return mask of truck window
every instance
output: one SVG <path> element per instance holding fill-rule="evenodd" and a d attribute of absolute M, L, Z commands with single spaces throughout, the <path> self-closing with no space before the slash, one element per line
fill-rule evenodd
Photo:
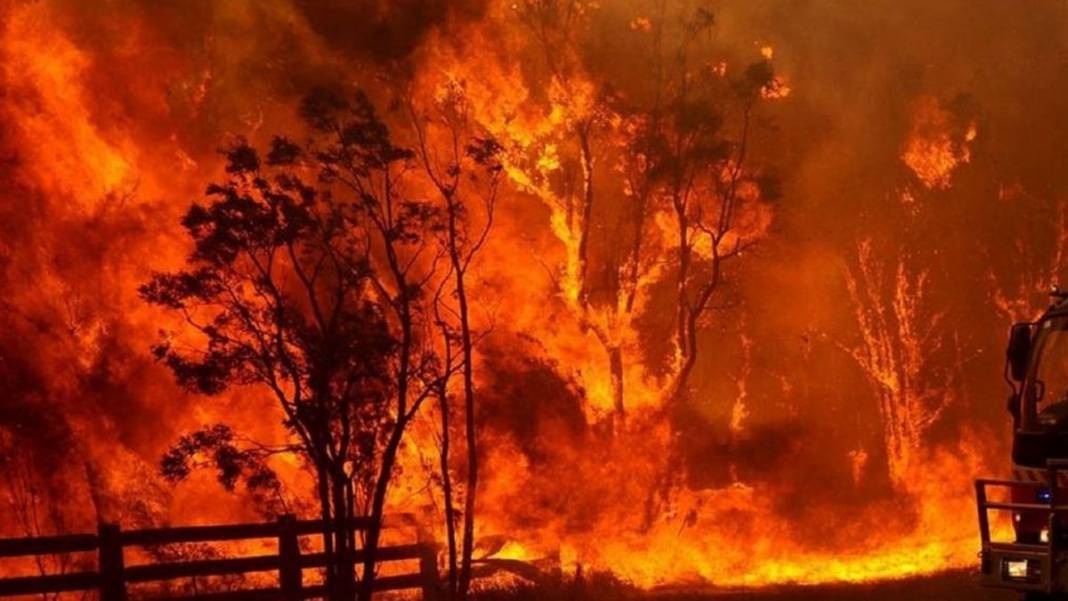
<path fill-rule="evenodd" d="M 1044 321 L 1040 326 L 1035 352 L 1032 357 L 1031 374 L 1026 383 L 1024 394 L 1025 406 L 1023 428 L 1030 430 L 1068 430 L 1068 319 L 1061 318 Z"/>

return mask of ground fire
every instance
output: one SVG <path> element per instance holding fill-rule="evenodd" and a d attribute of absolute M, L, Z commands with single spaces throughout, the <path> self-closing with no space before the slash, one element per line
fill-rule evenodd
<path fill-rule="evenodd" d="M 1059 453 L 1042 446 L 1057 419 L 1054 375 L 1036 377 L 1061 328 L 1063 292 L 1046 314 L 1049 286 L 1066 280 L 1068 126 L 1063 115 L 1066 3 L 878 1 L 864 4 L 679 0 L 438 0 L 103 2 L 0 0 L 0 581 L 56 575 L 108 598 L 215 594 L 260 586 L 351 600 L 389 582 L 457 599 L 551 577 L 577 583 L 603 578 L 632 590 L 872 583 L 969 570 L 1023 591 L 1054 592 L 1059 521 L 1048 517 Z M 1016 482 L 988 504 L 1017 505 L 976 526 L 975 477 Z M 262 574 L 197 576 L 171 564 L 213 565 L 246 554 Z M 6 560 L 3 540 L 56 537 L 35 556 Z M 1010 329 L 1011 415 L 1005 412 L 1004 338 Z M 378 567 L 393 558 L 413 569 Z"/>

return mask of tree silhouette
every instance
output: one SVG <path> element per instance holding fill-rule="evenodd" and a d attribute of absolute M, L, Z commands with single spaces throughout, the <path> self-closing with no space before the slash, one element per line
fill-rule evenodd
<path fill-rule="evenodd" d="M 368 275 L 379 306 L 383 309 L 394 346 L 386 366 L 392 407 L 393 426 L 385 439 L 369 503 L 370 526 L 366 532 L 359 598 L 366 601 L 371 597 L 376 555 L 390 477 L 405 429 L 425 399 L 438 390 L 441 378 L 448 378 L 459 365 L 442 366 L 434 345 L 433 295 L 426 292 L 439 289 L 437 266 L 443 258 L 443 250 L 436 242 L 443 227 L 440 211 L 430 202 L 413 200 L 404 194 L 404 177 L 411 171 L 414 155 L 410 150 L 393 145 L 387 126 L 381 121 L 369 99 L 361 92 L 350 98 L 332 89 L 319 89 L 306 97 L 300 113 L 317 136 L 310 142 L 311 154 L 321 182 L 351 210 L 342 217 L 347 227 L 368 244 Z"/>
<path fill-rule="evenodd" d="M 395 171 L 411 154 L 391 144 L 388 131 L 362 93 L 352 100 L 320 90 L 306 97 L 301 116 L 322 137 L 302 147 L 281 136 L 274 139 L 265 157 L 241 138 L 225 151 L 228 181 L 208 186 L 209 203 L 194 204 L 181 222 L 196 244 L 184 271 L 156 275 L 139 290 L 146 300 L 178 311 L 190 327 L 185 336 L 166 331 L 154 351 L 187 389 L 215 395 L 235 385 L 256 385 L 271 391 L 297 444 L 265 452 L 300 452 L 315 472 L 325 551 L 332 560 L 325 575 L 332 599 L 352 599 L 355 589 L 353 516 L 370 513 L 361 598 L 368 598 L 387 489 L 403 433 L 427 393 L 413 397 L 411 388 L 436 376 L 433 354 L 421 352 L 415 332 L 421 283 L 408 279 L 414 260 L 402 259 L 403 247 L 422 247 L 420 230 L 433 216 L 416 203 L 402 202 L 395 193 Z M 207 453 L 213 458 L 225 486 L 241 473 L 261 484 L 272 481 L 259 464 L 264 455 L 238 450 L 223 430 L 210 430 L 181 440 L 164 460 L 170 476 L 180 478 L 192 454 Z"/>
<path fill-rule="evenodd" d="M 449 274 L 442 282 L 456 303 L 437 303 L 436 318 L 451 365 L 454 345 L 461 369 L 465 440 L 467 455 L 461 558 L 458 571 L 451 478 L 448 470 L 449 436 L 449 412 L 447 391 L 444 385 L 438 394 L 442 416 L 442 478 L 445 506 L 449 559 L 448 593 L 450 598 L 467 599 L 471 580 L 479 462 L 474 375 L 474 350 L 476 342 L 471 319 L 468 273 L 473 261 L 483 247 L 491 230 L 503 167 L 498 158 L 502 148 L 496 140 L 475 128 L 462 82 L 451 80 L 441 87 L 433 106 L 421 109 L 409 98 L 409 111 L 417 142 L 416 154 L 425 174 L 440 197 L 445 216 L 441 244 L 448 261 Z M 440 153 L 435 151 L 436 146 L 445 149 Z"/>

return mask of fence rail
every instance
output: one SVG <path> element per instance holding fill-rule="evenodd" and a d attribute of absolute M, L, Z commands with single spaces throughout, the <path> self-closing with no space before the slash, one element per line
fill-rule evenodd
<path fill-rule="evenodd" d="M 327 595 L 324 585 L 303 585 L 303 569 L 328 566 L 328 556 L 323 552 L 301 553 L 299 536 L 320 534 L 325 530 L 322 520 L 297 520 L 284 515 L 277 522 L 147 529 L 124 531 L 116 524 L 101 524 L 96 534 L 0 539 L 0 559 L 7 558 L 97 551 L 97 571 L 5 578 L 0 579 L 0 597 L 91 590 L 98 590 L 102 601 L 126 601 L 128 584 L 193 577 L 277 571 L 280 586 L 198 594 L 172 598 L 193 601 L 233 601 L 256 600 L 297 601 Z M 274 538 L 278 541 L 278 554 L 227 558 L 193 560 L 125 566 L 125 547 L 149 546 L 193 542 L 222 542 Z M 375 563 L 408 560 L 419 560 L 419 571 L 415 573 L 374 578 L 374 591 L 421 589 L 424 601 L 436 601 L 439 583 L 436 546 L 430 543 L 419 543 L 380 547 L 375 556 Z M 359 517 L 352 520 L 350 527 L 354 531 L 366 530 L 370 525 L 370 519 Z M 349 559 L 356 564 L 367 558 L 365 550 L 356 550 Z"/>

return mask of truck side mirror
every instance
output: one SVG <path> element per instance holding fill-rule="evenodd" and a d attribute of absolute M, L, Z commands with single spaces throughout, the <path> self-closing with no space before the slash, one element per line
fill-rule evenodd
<path fill-rule="evenodd" d="M 1019 323 L 1012 326 L 1007 351 L 1007 360 L 1009 364 L 1009 369 L 1012 379 L 1018 382 L 1022 382 L 1026 376 L 1031 349 L 1031 323 Z"/>

